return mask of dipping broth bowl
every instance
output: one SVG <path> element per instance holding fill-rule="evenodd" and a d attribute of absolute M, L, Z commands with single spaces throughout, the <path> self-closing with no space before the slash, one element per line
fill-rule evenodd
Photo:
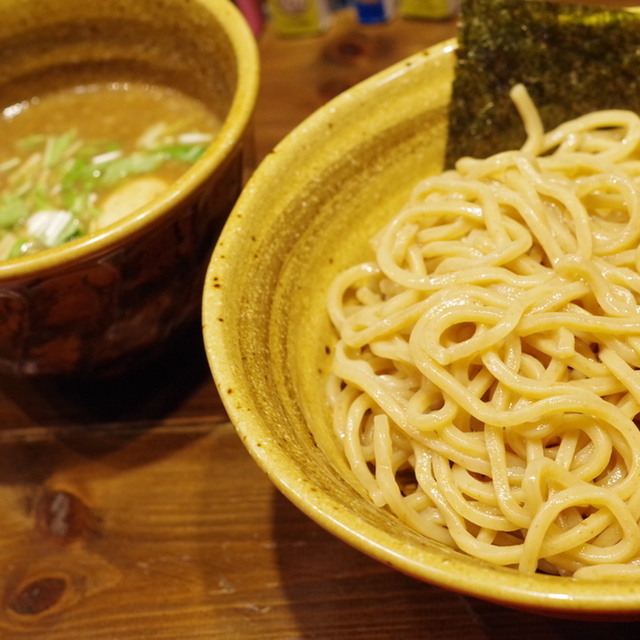
<path fill-rule="evenodd" d="M 444 162 L 448 107 L 455 70 L 455 41 L 449 41 L 405 60 L 350 89 L 320 109 L 283 140 L 255 171 L 224 228 L 210 265 L 204 291 L 204 336 L 211 370 L 230 418 L 247 449 L 276 486 L 301 510 L 332 533 L 363 552 L 407 574 L 442 587 L 521 610 L 567 618 L 599 620 L 640 619 L 640 582 L 633 580 L 583 580 L 539 574 L 527 575 L 480 561 L 429 540 L 410 529 L 389 512 L 375 506 L 354 478 L 334 434 L 325 389 L 335 338 L 325 306 L 329 284 L 340 271 L 370 257 L 368 241 L 407 199 L 412 187 L 422 178 L 441 171 Z"/>
<path fill-rule="evenodd" d="M 165 348 L 175 334 L 200 318 L 203 278 L 219 231 L 240 193 L 254 154 L 251 124 L 259 80 L 258 54 L 255 40 L 243 17 L 229 0 L 0 0 L 0 109 L 58 89 L 102 81 L 131 81 L 162 84 L 197 99 L 211 109 L 222 126 L 207 151 L 161 194 L 120 221 L 83 237 L 29 256 L 0 262 L 0 373 L 21 376 L 50 374 L 111 375 L 130 370 Z"/>

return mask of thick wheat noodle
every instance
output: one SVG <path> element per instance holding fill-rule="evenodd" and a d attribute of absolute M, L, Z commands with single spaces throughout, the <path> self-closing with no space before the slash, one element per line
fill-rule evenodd
<path fill-rule="evenodd" d="M 640 413 L 640 117 L 628 111 L 593 112 L 545 133 L 538 114 L 523 86 L 511 90 L 528 134 L 524 147 L 485 159 L 461 158 L 454 169 L 417 184 L 408 203 L 373 240 L 375 260 L 347 269 L 336 278 L 329 293 L 328 310 L 338 334 L 328 391 L 336 432 L 355 477 L 372 500 L 427 537 L 484 560 L 526 572 L 543 571 L 584 578 L 637 575 L 640 570 L 640 434 L 635 421 Z"/>

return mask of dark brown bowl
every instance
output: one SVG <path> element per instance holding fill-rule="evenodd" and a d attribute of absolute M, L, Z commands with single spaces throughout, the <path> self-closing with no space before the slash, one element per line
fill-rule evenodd
<path fill-rule="evenodd" d="M 0 262 L 0 374 L 116 374 L 154 356 L 178 331 L 199 316 L 204 275 L 218 232 L 240 193 L 252 152 L 251 123 L 259 77 L 257 48 L 251 30 L 229 0 L 1 0 L 0 5 L 0 109 L 43 91 L 99 79 L 139 79 L 166 84 L 205 101 L 224 124 L 206 154 L 164 193 L 118 223 L 60 247 L 15 260 Z"/>

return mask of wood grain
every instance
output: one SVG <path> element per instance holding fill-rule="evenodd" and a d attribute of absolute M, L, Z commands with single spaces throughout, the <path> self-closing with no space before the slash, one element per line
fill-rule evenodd
<path fill-rule="evenodd" d="M 384 24 L 363 26 L 358 24 L 352 10 L 335 13 L 333 26 L 326 34 L 312 38 L 280 38 L 267 29 L 260 42 L 262 70 L 262 82 L 256 109 L 256 147 L 258 159 L 262 159 L 289 131 L 336 95 L 377 72 L 425 48 L 454 36 L 456 32 L 456 18 L 437 22 L 413 21 L 397 19 Z"/>
<path fill-rule="evenodd" d="M 0 380 L 0 640 L 391 640 L 596 639 L 637 638 L 640 624 L 603 625 L 556 620 L 517 612 L 447 591 L 409 578 L 359 553 L 319 527 L 279 494 L 246 452 L 228 421 L 204 358 L 199 327 L 192 327 L 159 363 L 114 380 Z M 257 157 L 264 157 L 285 134 L 335 93 L 416 50 L 452 35 L 455 23 L 396 22 L 372 28 L 358 27 L 347 11 L 325 37 L 300 40 L 279 40 L 267 30 L 262 39 L 263 83 L 256 118 Z"/>
<path fill-rule="evenodd" d="M 597 637 L 599 626 L 563 622 L 511 611 L 436 588 L 401 575 L 355 551 L 313 524 L 271 486 L 243 449 L 230 425 L 213 418 L 168 425 L 38 428 L 6 431 L 0 446 L 0 498 L 4 507 L 0 543 L 2 610 L 0 614 L 0 637 L 12 640 L 25 637 L 51 640 L 112 639 L 284 639 L 388 640 L 402 636 L 410 638 L 548 638 Z M 631 624 L 608 627 L 611 638 L 631 637 L 640 627 Z"/>

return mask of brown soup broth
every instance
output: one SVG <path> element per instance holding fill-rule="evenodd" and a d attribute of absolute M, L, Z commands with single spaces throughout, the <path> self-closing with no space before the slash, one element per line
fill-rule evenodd
<path fill-rule="evenodd" d="M 138 82 L 107 82 L 60 90 L 5 108 L 0 120 L 0 260 L 36 252 L 91 232 L 114 222 L 138 208 L 157 195 L 181 175 L 202 154 L 221 126 L 217 117 L 198 100 L 170 88 Z"/>

